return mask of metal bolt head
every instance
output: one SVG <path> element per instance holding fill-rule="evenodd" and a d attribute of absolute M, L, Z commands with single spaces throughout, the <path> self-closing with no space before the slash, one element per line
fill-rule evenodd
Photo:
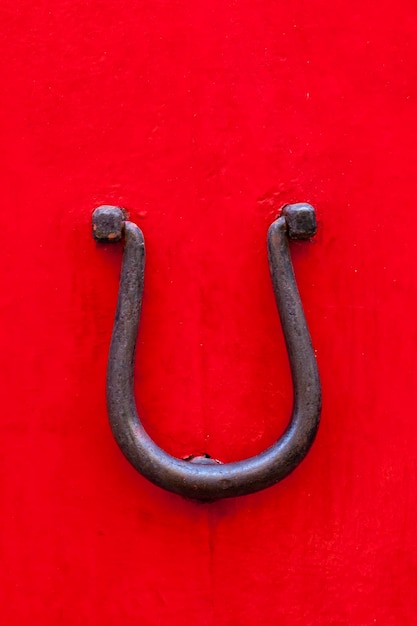
<path fill-rule="evenodd" d="M 203 455 L 196 456 L 192 455 L 184 459 L 192 463 L 197 464 L 203 465 L 222 464 L 221 461 L 218 460 L 211 457 L 207 454 L 203 454 Z"/>
<path fill-rule="evenodd" d="M 317 225 L 315 213 L 315 209 L 309 204 L 305 203 L 287 204 L 282 211 L 282 215 L 285 216 L 288 229 L 288 234 L 291 239 L 300 239 L 304 240 L 312 238 L 316 233 L 317 229 Z"/>
<path fill-rule="evenodd" d="M 126 216 L 124 211 L 118 207 L 107 205 L 102 205 L 93 211 L 92 224 L 93 237 L 97 242 L 106 242 L 111 243 L 120 241 L 123 233 L 123 227 Z"/>

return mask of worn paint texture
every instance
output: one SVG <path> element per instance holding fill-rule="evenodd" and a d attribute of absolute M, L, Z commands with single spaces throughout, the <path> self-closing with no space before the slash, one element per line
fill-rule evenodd
<path fill-rule="evenodd" d="M 417 425 L 416 310 L 417 8 L 415 1 L 323 0 L 286 2 L 274 0 L 127 1 L 3 0 L 0 7 L 1 275 L 0 499 L 1 623 L 7 625 L 153 626 L 159 624 L 214 626 L 414 626 L 417 612 Z M 136 365 L 136 397 L 144 424 L 157 443 L 176 456 L 208 454 L 228 462 L 258 453 L 282 433 L 291 411 L 291 387 L 288 364 L 269 278 L 265 241 L 267 228 L 283 204 L 306 201 L 317 207 L 318 233 L 312 244 L 292 243 L 295 270 L 324 385 L 322 424 L 312 451 L 290 478 L 262 493 L 209 505 L 192 503 L 151 485 L 131 468 L 112 439 L 105 412 L 105 371 L 121 262 L 121 243 L 99 250 L 91 236 L 91 212 L 99 204 L 121 205 L 142 228 L 147 242 L 147 274 Z"/>

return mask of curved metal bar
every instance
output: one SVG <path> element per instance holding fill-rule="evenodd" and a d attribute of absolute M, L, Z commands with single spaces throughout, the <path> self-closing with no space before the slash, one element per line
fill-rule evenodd
<path fill-rule="evenodd" d="M 117 308 L 110 348 L 107 373 L 107 400 L 109 420 L 114 437 L 125 456 L 140 473 L 155 484 L 167 490 L 195 500 L 208 501 L 248 494 L 272 486 L 292 472 L 305 457 L 313 442 L 318 428 L 321 408 L 321 390 L 316 360 L 295 279 L 289 251 L 288 238 L 308 239 L 316 233 L 315 211 L 309 204 L 286 205 L 282 214 L 268 229 L 268 253 L 272 282 L 288 353 L 294 390 L 293 410 L 289 424 L 282 436 L 270 447 L 258 455 L 236 462 L 221 464 L 211 459 L 199 458 L 190 461 L 176 458 L 163 451 L 146 433 L 138 416 L 134 395 L 134 355 L 141 308 L 144 278 L 145 252 L 144 240 L 141 230 L 133 223 L 126 221 L 123 211 L 115 207 L 99 207 L 93 214 L 93 233 L 97 241 L 119 241 L 124 231 L 125 244 Z"/>

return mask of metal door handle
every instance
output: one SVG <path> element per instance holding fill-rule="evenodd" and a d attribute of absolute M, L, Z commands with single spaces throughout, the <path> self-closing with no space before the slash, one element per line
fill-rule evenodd
<path fill-rule="evenodd" d="M 304 203 L 285 206 L 281 215 L 269 226 L 267 242 L 271 277 L 288 353 L 294 390 L 293 408 L 290 421 L 283 435 L 271 446 L 260 454 L 244 460 L 223 464 L 207 457 L 194 457 L 191 461 L 173 457 L 161 449 L 145 432 L 137 413 L 134 395 L 134 355 L 143 294 L 145 251 L 143 234 L 137 225 L 125 219 L 125 214 L 121 208 L 106 206 L 98 207 L 93 213 L 93 235 L 98 242 L 115 242 L 125 238 L 119 294 L 109 355 L 107 374 L 107 403 L 109 420 L 114 437 L 125 456 L 142 475 L 160 487 L 196 500 L 209 501 L 252 493 L 275 484 L 294 470 L 306 455 L 314 440 L 318 427 L 321 408 L 321 388 L 315 356 L 294 275 L 287 238 L 309 239 L 317 232 L 314 208 Z"/>

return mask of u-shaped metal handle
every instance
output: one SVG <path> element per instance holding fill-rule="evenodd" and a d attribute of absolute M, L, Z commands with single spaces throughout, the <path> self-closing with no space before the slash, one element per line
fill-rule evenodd
<path fill-rule="evenodd" d="M 134 355 L 143 294 L 145 251 L 143 234 L 136 224 L 126 220 L 124 211 L 118 207 L 103 206 L 96 209 L 93 215 L 93 233 L 95 240 L 103 242 L 117 242 L 124 236 L 125 241 L 119 293 L 107 369 L 107 401 L 109 420 L 114 437 L 125 456 L 140 473 L 155 484 L 165 489 L 196 500 L 207 501 L 248 494 L 271 486 L 290 474 L 305 457 L 313 442 L 318 428 L 321 408 L 321 388 L 316 360 L 295 279 L 289 251 L 288 238 L 309 239 L 317 232 L 314 208 L 307 204 L 295 204 L 284 207 L 281 216 L 273 222 L 268 231 L 268 254 L 272 282 L 288 353 L 294 390 L 293 410 L 289 424 L 281 438 L 262 453 L 241 461 L 223 464 L 209 458 L 201 457 L 185 460 L 173 457 L 161 449 L 146 433 L 138 416 L 134 395 Z"/>

